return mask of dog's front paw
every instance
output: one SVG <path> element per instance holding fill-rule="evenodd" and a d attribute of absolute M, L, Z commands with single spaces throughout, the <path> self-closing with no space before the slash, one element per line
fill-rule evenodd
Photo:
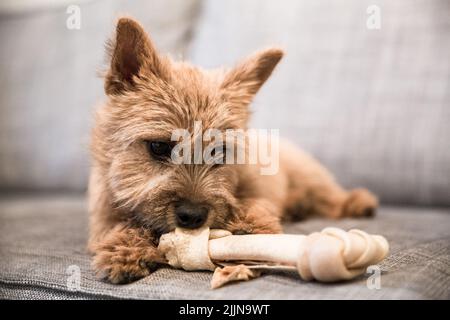
<path fill-rule="evenodd" d="M 233 220 L 229 221 L 226 229 L 236 235 L 255 234 L 263 234 L 282 233 L 282 228 L 280 222 L 278 218 L 270 214 L 266 214 L 262 211 L 258 212 L 253 211 L 249 211 L 244 215 L 235 217 Z"/>
<path fill-rule="evenodd" d="M 94 254 L 93 263 L 93 267 L 98 277 L 115 284 L 122 284 L 132 282 L 149 275 L 153 271 L 157 268 L 159 263 L 164 263 L 165 259 L 157 249 L 152 236 L 149 232 L 143 229 L 130 228 L 125 225 L 119 224 L 112 229 L 99 241 L 91 245 Z"/>
<path fill-rule="evenodd" d="M 140 279 L 147 276 L 152 272 L 156 270 L 158 266 L 158 263 L 149 259 L 144 256 L 139 257 L 140 253 L 136 252 L 133 248 L 118 248 L 114 250 L 105 250 L 97 252 L 94 257 L 93 264 L 94 269 L 98 277 L 99 277 L 106 281 L 116 284 L 126 284 Z"/>

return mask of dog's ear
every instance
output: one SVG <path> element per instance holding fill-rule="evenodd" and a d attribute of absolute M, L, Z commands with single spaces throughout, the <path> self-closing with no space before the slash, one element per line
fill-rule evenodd
<path fill-rule="evenodd" d="M 117 24 L 115 39 L 108 44 L 108 49 L 111 61 L 110 68 L 105 80 L 105 90 L 107 94 L 116 94 L 133 88 L 135 81 L 135 77 L 139 77 L 141 71 L 149 72 L 159 77 L 163 77 L 167 72 L 165 62 L 158 54 L 151 40 L 139 23 L 130 18 L 120 18 Z"/>
<path fill-rule="evenodd" d="M 246 59 L 226 74 L 221 86 L 224 91 L 230 94 L 226 94 L 232 99 L 238 100 L 242 103 L 246 104 L 250 103 L 253 97 L 258 91 L 271 74 L 275 67 L 284 55 L 284 53 L 281 49 L 275 48 L 271 48 L 255 53 Z"/>

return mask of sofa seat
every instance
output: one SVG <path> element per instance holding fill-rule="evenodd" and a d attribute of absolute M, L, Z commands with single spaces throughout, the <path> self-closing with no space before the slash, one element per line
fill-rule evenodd
<path fill-rule="evenodd" d="M 17 195 L 3 197 L 0 202 L 0 298 L 13 299 L 76 299 L 103 298 L 107 299 L 124 298 L 155 299 L 450 299 L 450 208 L 401 207 L 383 206 L 374 219 L 346 219 L 335 221 L 316 218 L 284 226 L 287 233 L 307 233 L 320 230 L 328 225 L 346 229 L 357 228 L 384 235 L 390 241 L 391 251 L 387 259 L 380 264 L 381 274 L 380 288 L 369 289 L 367 282 L 369 275 L 364 275 L 352 281 L 330 284 L 302 281 L 293 273 L 271 273 L 249 282 L 233 284 L 216 290 L 209 289 L 210 272 L 188 272 L 166 268 L 162 268 L 146 278 L 131 284 L 123 285 L 113 285 L 97 280 L 90 266 L 90 256 L 85 250 L 88 228 L 88 217 L 85 197 L 80 195 Z M 71 286 L 74 270 L 80 274 L 79 286 Z"/>

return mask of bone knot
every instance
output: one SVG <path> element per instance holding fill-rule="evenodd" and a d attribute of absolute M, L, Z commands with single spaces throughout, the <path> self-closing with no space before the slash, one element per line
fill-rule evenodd
<path fill-rule="evenodd" d="M 312 280 L 314 279 L 325 282 L 329 282 L 350 279 L 365 272 L 365 268 L 380 261 L 388 254 L 389 246 L 385 238 L 375 235 L 370 235 L 360 230 L 351 230 L 348 232 L 335 228 L 327 228 L 318 233 L 313 233 L 307 236 L 301 244 L 299 248 L 299 258 L 297 262 L 297 268 L 302 279 L 307 280 Z"/>
<path fill-rule="evenodd" d="M 168 261 L 168 264 L 176 268 L 181 268 L 185 270 L 207 270 L 214 271 L 216 267 L 209 257 L 208 242 L 210 236 L 210 232 L 209 228 L 190 230 L 177 228 L 174 232 L 168 233 L 161 236 L 158 248 L 165 256 Z"/>
<path fill-rule="evenodd" d="M 185 270 L 207 270 L 214 271 L 216 266 L 211 260 L 209 253 L 208 241 L 211 239 L 217 239 L 231 235 L 230 231 L 205 228 L 192 230 L 176 228 L 174 232 L 168 233 L 161 236 L 158 248 L 162 254 L 166 257 L 168 264 L 176 268 L 181 268 Z"/>

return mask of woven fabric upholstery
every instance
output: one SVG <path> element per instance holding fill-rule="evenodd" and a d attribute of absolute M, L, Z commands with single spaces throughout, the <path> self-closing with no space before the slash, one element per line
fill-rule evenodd
<path fill-rule="evenodd" d="M 386 207 L 381 209 L 380 214 L 373 219 L 329 221 L 322 219 L 315 219 L 286 226 L 285 232 L 304 234 L 320 230 L 327 226 L 337 226 L 345 229 L 358 228 L 374 233 L 383 234 L 390 241 L 391 253 L 381 265 L 381 290 L 370 289 L 366 286 L 367 276 L 362 276 L 352 281 L 334 284 L 325 284 L 301 281 L 296 274 L 269 274 L 249 282 L 231 285 L 215 290 L 208 288 L 212 274 L 208 272 L 188 272 L 166 268 L 161 269 L 146 278 L 128 285 L 112 285 L 97 280 L 90 266 L 90 258 L 85 249 L 87 234 L 87 216 L 84 198 L 54 197 L 19 197 L 0 201 L 0 298 L 33 299 L 42 298 L 69 299 L 114 298 L 172 299 L 383 299 L 399 298 L 450 299 L 450 280 L 448 273 L 450 266 L 450 219 L 449 210 Z M 80 286 L 75 292 L 69 289 L 71 266 L 79 268 L 81 277 Z"/>

